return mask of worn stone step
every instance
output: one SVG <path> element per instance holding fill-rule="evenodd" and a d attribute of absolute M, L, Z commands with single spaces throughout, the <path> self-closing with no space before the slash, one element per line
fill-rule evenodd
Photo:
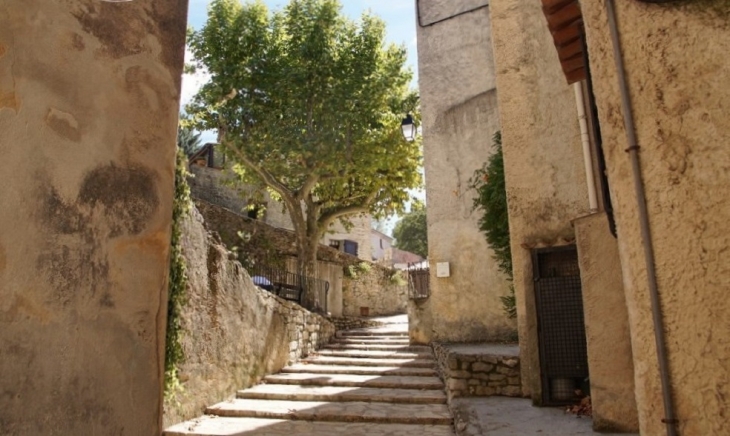
<path fill-rule="evenodd" d="M 280 372 L 287 373 L 315 373 L 338 374 L 373 375 L 388 375 L 411 376 L 437 376 L 436 370 L 432 368 L 404 367 L 392 366 L 365 366 L 343 365 L 323 365 L 317 364 L 297 363 L 284 368 Z"/>
<path fill-rule="evenodd" d="M 401 359 L 432 358 L 432 352 L 415 352 L 392 350 L 388 351 L 378 350 L 352 350 L 344 349 L 340 350 L 336 349 L 325 348 L 318 351 L 316 354 L 322 356 L 346 357 L 369 358 L 388 358 Z"/>
<path fill-rule="evenodd" d="M 337 332 L 336 335 L 338 337 L 360 337 L 364 336 L 371 337 L 408 337 L 408 331 L 389 329 L 381 328 L 379 329 L 358 329 L 342 331 Z"/>
<path fill-rule="evenodd" d="M 334 365 L 369 366 L 395 366 L 406 367 L 429 368 L 435 368 L 436 363 L 432 356 L 425 358 L 361 358 L 355 357 L 327 356 L 323 355 L 317 356 L 313 355 L 300 361 L 309 364 Z"/>
<path fill-rule="evenodd" d="M 428 389 L 424 390 L 384 388 L 370 388 L 335 386 L 322 386 L 278 384 L 263 384 L 237 392 L 237 397 L 244 399 L 275 400 L 306 401 L 374 402 L 420 404 L 446 404 L 446 396 L 443 390 Z"/>
<path fill-rule="evenodd" d="M 165 436 L 308 436 L 338 435 L 357 436 L 405 436 L 409 435 L 428 436 L 454 436 L 451 425 L 393 424 L 334 422 L 292 421 L 288 420 L 251 418 L 230 418 L 214 416 L 204 416 L 170 427 L 164 432 Z"/>
<path fill-rule="evenodd" d="M 340 374 L 288 373 L 290 374 L 278 374 L 266 376 L 264 379 L 267 383 L 324 386 L 347 386 L 358 387 L 391 388 L 428 389 L 443 389 L 443 382 L 437 377 L 401 376 L 362 375 Z"/>
<path fill-rule="evenodd" d="M 334 342 L 336 343 L 331 343 L 326 346 L 327 349 L 341 349 L 364 350 L 378 350 L 409 351 L 425 353 L 431 353 L 431 348 L 426 346 L 420 345 L 398 344 L 390 344 L 376 343 L 360 344 L 340 343 Z"/>
<path fill-rule="evenodd" d="M 399 344 L 410 345 L 409 339 L 405 337 L 402 338 L 398 337 L 390 337 L 375 338 L 364 336 L 359 337 L 348 337 L 334 338 L 333 343 L 365 344 Z"/>
<path fill-rule="evenodd" d="M 418 424 L 450 424 L 452 420 L 448 407 L 443 404 L 404 404 L 361 402 L 330 402 L 263 400 L 237 399 L 231 401 L 223 402 L 210 407 L 206 410 L 207 414 L 230 417 L 241 417 L 327 421 L 352 422 Z"/>

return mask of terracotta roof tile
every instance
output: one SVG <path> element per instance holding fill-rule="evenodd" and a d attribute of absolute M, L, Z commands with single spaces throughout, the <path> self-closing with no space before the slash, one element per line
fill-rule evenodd
<path fill-rule="evenodd" d="M 582 15 L 578 0 L 541 0 L 548 27 L 553 37 L 554 42 L 562 68 L 569 84 L 586 78 L 586 70 L 584 62 L 583 47 L 581 39 Z"/>

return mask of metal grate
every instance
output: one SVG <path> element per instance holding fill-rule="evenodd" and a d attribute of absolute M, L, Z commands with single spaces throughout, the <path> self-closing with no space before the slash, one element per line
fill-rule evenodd
<path fill-rule="evenodd" d="M 588 376 L 587 354 L 580 274 L 575 246 L 535 250 L 533 255 L 538 322 L 538 330 L 543 387 L 543 404 L 559 404 L 576 400 L 575 391 Z"/>

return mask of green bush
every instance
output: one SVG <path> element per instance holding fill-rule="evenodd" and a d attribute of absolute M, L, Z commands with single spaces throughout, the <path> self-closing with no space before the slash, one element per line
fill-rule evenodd
<path fill-rule="evenodd" d="M 511 318 L 516 317 L 516 308 L 513 281 L 513 269 L 510 244 L 509 223 L 501 137 L 501 132 L 497 131 L 493 137 L 494 152 L 483 166 L 475 171 L 473 175 L 469 180 L 469 187 L 478 193 L 473 203 L 473 210 L 479 210 L 483 213 L 479 220 L 479 229 L 485 234 L 488 244 L 494 252 L 498 267 L 507 277 L 510 282 L 510 294 L 501 298 L 505 313 Z"/>
<path fill-rule="evenodd" d="M 187 183 L 187 157 L 182 149 L 178 147 L 175 176 L 175 193 L 173 207 L 173 215 L 169 280 L 165 353 L 165 367 L 164 388 L 165 396 L 169 398 L 180 386 L 177 371 L 178 364 L 185 358 L 180 340 L 180 312 L 185 300 L 185 294 L 187 283 L 186 264 L 182 254 L 180 241 L 182 230 L 182 222 L 189 212 L 191 208 L 190 189 Z"/>

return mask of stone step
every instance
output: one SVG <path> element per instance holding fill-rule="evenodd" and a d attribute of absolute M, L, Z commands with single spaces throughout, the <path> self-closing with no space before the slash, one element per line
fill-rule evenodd
<path fill-rule="evenodd" d="M 392 366 L 364 366 L 342 365 L 331 365 L 307 364 L 297 363 L 283 368 L 281 372 L 286 373 L 315 373 L 338 374 L 373 375 L 388 375 L 411 376 L 437 376 L 436 370 L 432 368 L 404 367 Z"/>
<path fill-rule="evenodd" d="M 275 384 L 263 384 L 237 392 L 237 397 L 244 399 L 304 401 L 333 401 L 350 402 L 354 401 L 365 402 L 400 403 L 417 404 L 446 404 L 446 396 L 443 390 L 428 389 L 424 390 L 349 387 L 337 386 L 311 386 Z"/>
<path fill-rule="evenodd" d="M 432 356 L 425 358 L 360 358 L 356 357 L 326 356 L 311 356 L 302 360 L 300 363 L 324 365 L 341 365 L 364 366 L 391 366 L 427 368 L 435 368 L 436 363 Z"/>
<path fill-rule="evenodd" d="M 443 382 L 437 377 L 398 376 L 362 375 L 337 374 L 289 373 L 291 374 L 278 374 L 266 376 L 264 379 L 266 383 L 302 385 L 333 386 L 367 387 L 378 388 L 434 389 L 443 389 Z"/>
<path fill-rule="evenodd" d="M 409 351 L 427 353 L 431 353 L 431 348 L 426 346 L 420 345 L 398 344 L 391 344 L 375 343 L 369 344 L 331 343 L 326 346 L 327 349 L 341 349 L 364 350 L 378 350 Z"/>
<path fill-rule="evenodd" d="M 230 417 L 270 418 L 277 419 L 351 422 L 418 424 L 450 424 L 452 420 L 448 407 L 443 404 L 402 404 L 359 402 L 343 402 L 339 403 L 304 401 L 293 401 L 236 399 L 231 401 L 223 402 L 210 407 L 206 410 L 207 414 Z"/>
<path fill-rule="evenodd" d="M 369 328 L 346 330 L 336 332 L 336 336 L 341 337 L 363 336 L 376 337 L 409 337 L 407 328 L 395 328 L 386 326 L 386 327 Z"/>
<path fill-rule="evenodd" d="M 388 351 L 378 350 L 351 350 L 345 349 L 341 350 L 325 348 L 318 351 L 316 354 L 322 356 L 368 358 L 382 358 L 403 359 L 432 358 L 432 353 L 429 351 L 428 353 L 422 352 L 413 352 L 393 350 Z"/>
<path fill-rule="evenodd" d="M 362 423 L 293 421 L 272 419 L 244 418 L 231 418 L 212 416 L 204 416 L 187 422 L 181 423 L 169 428 L 164 432 L 165 436 L 308 436 L 338 435 L 357 436 L 405 436 L 409 435 L 428 436 L 454 436 L 451 425 L 391 424 L 384 424 Z"/>
<path fill-rule="evenodd" d="M 389 338 L 386 337 L 382 338 L 374 338 L 363 336 L 361 337 L 348 337 L 334 338 L 333 343 L 365 344 L 399 344 L 410 345 L 410 340 L 407 338 L 399 338 L 395 337 Z"/>

